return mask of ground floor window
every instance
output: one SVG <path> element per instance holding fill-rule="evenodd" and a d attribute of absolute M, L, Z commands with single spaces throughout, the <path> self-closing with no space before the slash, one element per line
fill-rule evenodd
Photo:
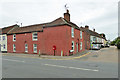
<path fill-rule="evenodd" d="M 37 44 L 33 44 L 33 52 L 36 53 L 37 53 Z"/>
<path fill-rule="evenodd" d="M 28 46 L 29 45 L 25 44 L 25 52 L 28 52 Z"/>
<path fill-rule="evenodd" d="M 14 43 L 13 46 L 13 52 L 16 52 L 16 47 Z"/>
<path fill-rule="evenodd" d="M 80 50 L 82 50 L 82 41 L 80 44 Z"/>
<path fill-rule="evenodd" d="M 3 49 L 7 48 L 6 47 L 5 43 L 4 45 L 3 43 Z"/>
<path fill-rule="evenodd" d="M 72 41 L 72 49 L 74 52 L 74 41 Z"/>

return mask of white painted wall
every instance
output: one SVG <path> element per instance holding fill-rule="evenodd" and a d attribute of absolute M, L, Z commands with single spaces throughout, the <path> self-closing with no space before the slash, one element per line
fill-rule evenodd
<path fill-rule="evenodd" d="M 94 36 L 91 35 L 90 38 L 90 45 L 91 43 L 90 48 L 92 48 L 92 43 L 94 42 L 101 43 L 102 42 L 102 38 L 101 38 Z M 96 40 L 93 39 L 96 38 Z M 103 40 L 103 42 L 104 42 L 104 41 Z"/>
<path fill-rule="evenodd" d="M 7 51 L 7 35 L 5 34 L 1 35 L 0 34 L 0 39 L 1 51 Z M 3 39 L 4 36 L 4 41 Z M 5 44 L 5 48 L 4 46 Z"/>

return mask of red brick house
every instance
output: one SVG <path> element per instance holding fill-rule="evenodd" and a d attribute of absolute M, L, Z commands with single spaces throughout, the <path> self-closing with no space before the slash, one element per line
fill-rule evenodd
<path fill-rule="evenodd" d="M 90 48 L 90 34 L 86 29 L 90 28 L 88 27 L 90 26 L 85 26 L 85 29 L 84 27 L 80 27 L 80 30 L 84 32 L 83 37 L 84 42 L 83 40 L 84 44 L 85 49 L 89 50 Z"/>
<path fill-rule="evenodd" d="M 84 40 L 85 46 L 84 44 L 86 50 L 87 49 L 92 49 L 93 46 L 91 45 L 94 43 L 96 43 L 99 44 L 97 43 L 101 44 L 102 42 L 102 37 L 100 36 L 101 35 L 94 31 L 96 30 L 94 28 L 93 31 L 88 28 L 90 27 L 86 25 L 85 27 L 80 27 L 80 31 L 81 29 L 84 33 Z"/>
<path fill-rule="evenodd" d="M 32 53 L 38 54 L 40 50 L 41 55 L 42 54 L 49 55 L 54 55 L 53 45 L 54 46 L 56 46 L 55 55 L 59 56 L 61 55 L 61 51 L 63 51 L 63 56 L 69 56 L 72 52 L 72 54 L 76 54 L 77 52 L 81 52 L 85 50 L 84 42 L 83 41 L 84 31 L 80 31 L 80 28 L 75 24 L 70 21 L 70 15 L 68 9 L 66 13 L 64 13 L 64 18 L 61 17 L 51 22 L 47 23 L 33 25 L 21 27 L 16 28 L 9 32 L 7 36 L 8 41 L 7 45 L 9 46 L 7 48 L 9 53 L 14 53 L 12 52 L 19 53 L 23 53 L 34 54 Z"/>

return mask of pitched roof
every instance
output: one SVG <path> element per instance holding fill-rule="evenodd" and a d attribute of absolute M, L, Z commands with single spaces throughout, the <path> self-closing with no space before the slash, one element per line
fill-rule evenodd
<path fill-rule="evenodd" d="M 31 25 L 27 26 L 21 27 L 16 28 L 8 33 L 9 34 L 22 33 L 30 32 L 43 31 L 43 28 L 51 27 L 55 27 L 61 25 L 68 25 L 77 29 L 79 29 L 79 27 L 75 24 L 71 22 L 66 21 L 64 18 L 61 17 L 51 22 L 40 24 Z"/>
<path fill-rule="evenodd" d="M 98 35 L 98 33 L 91 30 L 87 29 L 83 27 L 80 27 L 80 30 L 84 31 L 93 36 L 96 36 L 102 38 L 100 35 L 99 33 Z"/>
<path fill-rule="evenodd" d="M 71 22 L 70 22 L 65 19 L 61 17 L 59 18 L 58 18 L 55 20 L 43 26 L 45 27 L 49 27 L 62 25 L 68 25 L 77 29 L 79 29 L 79 27 L 75 24 Z"/>
<path fill-rule="evenodd" d="M 10 31 L 15 27 L 19 27 L 18 26 L 17 24 L 14 25 L 2 28 L 2 34 L 6 34 Z"/>
<path fill-rule="evenodd" d="M 20 27 L 16 28 L 8 33 L 9 34 L 24 33 L 29 32 L 42 31 L 43 29 L 41 25 L 32 25 L 28 26 Z"/>

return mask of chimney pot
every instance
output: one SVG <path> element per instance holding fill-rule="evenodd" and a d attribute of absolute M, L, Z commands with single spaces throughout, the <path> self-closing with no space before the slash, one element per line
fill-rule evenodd
<path fill-rule="evenodd" d="M 95 32 L 95 29 L 92 30 Z"/>
<path fill-rule="evenodd" d="M 87 29 L 89 29 L 89 26 L 87 25 L 84 27 Z"/>

